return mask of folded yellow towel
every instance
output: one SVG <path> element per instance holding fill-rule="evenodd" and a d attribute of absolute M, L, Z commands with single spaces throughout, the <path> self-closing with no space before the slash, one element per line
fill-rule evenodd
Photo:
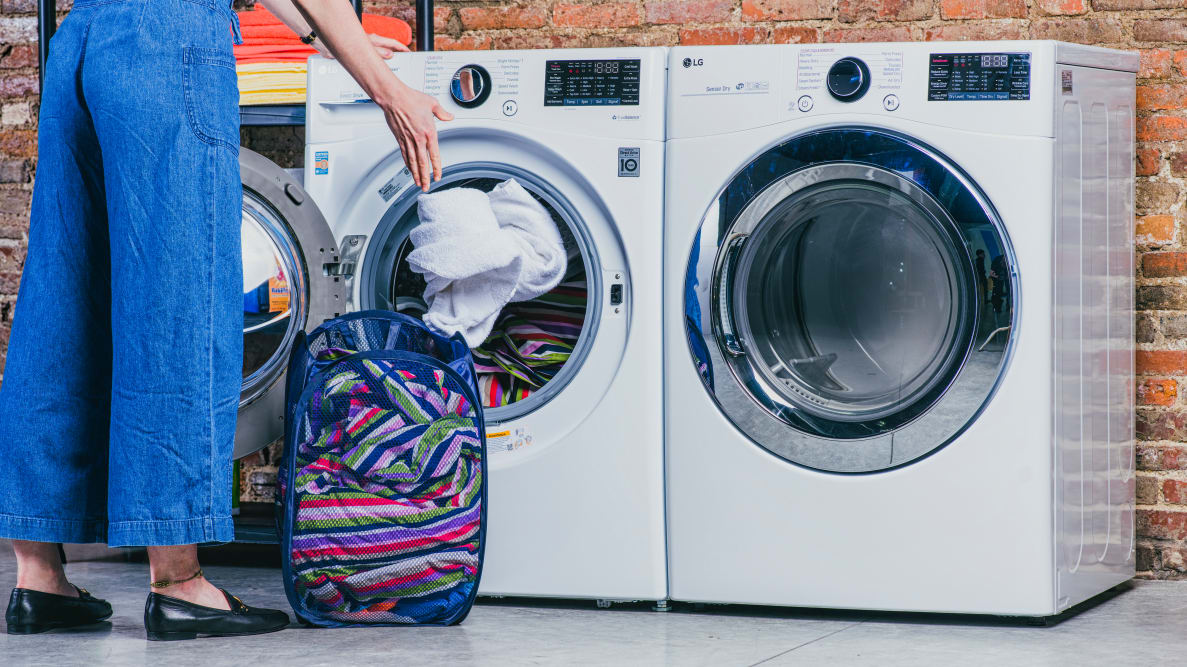
<path fill-rule="evenodd" d="M 306 101 L 306 64 L 302 62 L 265 62 L 237 65 L 240 99 L 240 105 L 285 104 L 300 104 Z"/>

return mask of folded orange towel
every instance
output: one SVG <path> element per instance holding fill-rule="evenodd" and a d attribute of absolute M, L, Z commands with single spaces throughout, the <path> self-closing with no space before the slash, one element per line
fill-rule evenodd
<path fill-rule="evenodd" d="M 273 15 L 261 6 L 254 9 L 240 12 L 239 17 L 245 47 L 263 44 L 303 45 L 298 37 Z M 385 36 L 396 40 L 404 44 L 409 44 L 412 38 L 411 27 L 403 20 L 392 17 L 363 13 L 362 24 L 366 32 Z"/>

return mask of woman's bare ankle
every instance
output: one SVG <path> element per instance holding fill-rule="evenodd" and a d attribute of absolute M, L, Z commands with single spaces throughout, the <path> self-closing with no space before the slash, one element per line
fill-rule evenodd
<path fill-rule="evenodd" d="M 179 545 L 177 546 L 149 547 L 148 552 L 150 563 L 150 591 L 196 604 L 219 609 L 229 609 L 229 604 L 221 591 L 202 576 L 197 557 L 196 545 Z"/>
<path fill-rule="evenodd" d="M 68 596 L 78 596 L 77 590 L 67 580 L 56 543 L 48 543 L 14 540 L 13 545 L 17 560 L 17 580 L 16 587 L 52 594 Z"/>

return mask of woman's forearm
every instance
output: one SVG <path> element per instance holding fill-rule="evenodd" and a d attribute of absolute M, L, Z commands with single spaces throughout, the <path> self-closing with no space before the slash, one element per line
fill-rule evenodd
<path fill-rule="evenodd" d="M 262 5 L 297 35 L 303 37 L 311 32 L 311 27 L 294 5 L 292 0 L 256 0 L 257 4 Z"/>
<path fill-rule="evenodd" d="M 304 18 L 333 55 L 361 86 L 371 99 L 382 105 L 393 104 L 397 97 L 406 94 L 407 88 L 394 74 L 372 46 L 355 13 L 351 4 L 343 0 L 291 0 L 292 4 Z M 288 0 L 272 0 L 278 4 Z"/>

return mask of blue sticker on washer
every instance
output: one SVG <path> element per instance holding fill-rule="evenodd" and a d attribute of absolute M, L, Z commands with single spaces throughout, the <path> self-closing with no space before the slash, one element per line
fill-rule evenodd
<path fill-rule="evenodd" d="M 329 155 L 328 151 L 319 151 L 315 153 L 315 175 L 328 175 L 329 167 Z"/>

